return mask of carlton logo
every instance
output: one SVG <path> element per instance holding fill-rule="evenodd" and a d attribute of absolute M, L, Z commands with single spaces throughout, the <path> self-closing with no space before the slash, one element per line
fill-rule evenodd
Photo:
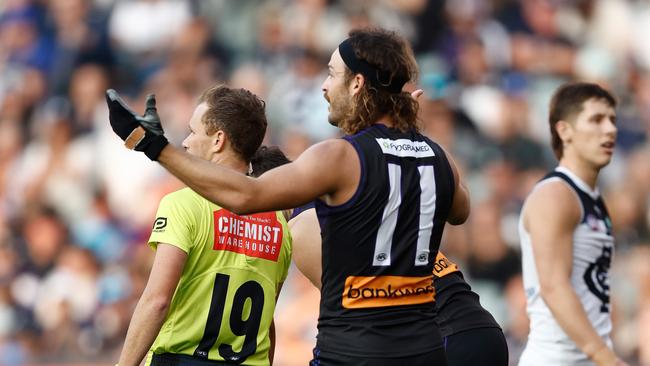
<path fill-rule="evenodd" d="M 434 302 L 435 291 L 431 276 L 421 277 L 387 276 L 348 276 L 346 280 L 342 298 L 342 304 L 344 308 L 373 308 L 377 307 L 411 305 L 429 303 Z"/>
<path fill-rule="evenodd" d="M 213 250 L 224 250 L 244 254 L 248 256 L 266 259 L 277 262 L 281 247 L 283 236 L 282 225 L 278 220 L 275 212 L 260 213 L 246 216 L 240 216 L 223 209 L 214 212 L 214 217 L 215 233 Z"/>

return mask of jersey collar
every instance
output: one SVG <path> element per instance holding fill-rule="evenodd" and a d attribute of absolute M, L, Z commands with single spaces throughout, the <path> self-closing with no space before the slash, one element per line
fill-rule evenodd
<path fill-rule="evenodd" d="M 555 170 L 556 171 L 563 173 L 569 177 L 576 185 L 579 188 L 586 193 L 592 198 L 596 200 L 600 195 L 598 188 L 592 190 L 587 183 L 586 183 L 580 178 L 575 174 L 567 168 L 562 166 L 555 167 Z"/>

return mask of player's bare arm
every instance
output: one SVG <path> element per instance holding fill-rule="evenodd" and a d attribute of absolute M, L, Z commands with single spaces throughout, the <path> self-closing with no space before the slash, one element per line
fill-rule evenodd
<path fill-rule="evenodd" d="M 182 273 L 188 254 L 175 246 L 168 244 L 158 243 L 154 261 L 147 284 L 133 314 L 119 361 L 119 366 L 135 366 L 139 365 L 156 338 L 167 315 L 170 303 Z"/>
<path fill-rule="evenodd" d="M 470 200 L 469 191 L 462 182 L 460 176 L 457 166 L 452 156 L 445 151 L 454 176 L 454 182 L 455 186 L 453 199 L 447 222 L 452 225 L 459 225 L 464 223 L 470 215 Z"/>
<path fill-rule="evenodd" d="M 360 174 L 360 162 L 355 150 L 350 143 L 339 139 L 328 140 L 312 146 L 308 149 L 294 162 L 272 170 L 257 179 L 249 178 L 243 174 L 224 167 L 220 167 L 168 144 L 157 111 L 155 96 L 151 95 L 147 97 L 145 112 L 142 116 L 133 111 L 120 97 L 115 90 L 109 89 L 106 93 L 106 99 L 109 110 L 109 121 L 114 132 L 124 140 L 127 147 L 143 152 L 152 160 L 156 160 L 168 170 L 195 191 L 207 199 L 233 212 L 240 214 L 293 208 L 304 204 L 318 197 L 333 205 L 340 204 L 352 197 L 358 185 Z"/>
<path fill-rule="evenodd" d="M 345 141 L 336 139 L 324 141 L 309 148 L 293 162 L 271 170 L 257 178 L 252 178 L 224 167 L 220 167 L 192 156 L 177 148 L 169 145 L 162 150 L 157 160 L 173 174 L 195 191 L 207 199 L 238 214 L 293 208 L 309 202 L 319 196 L 331 205 L 341 204 L 353 196 L 358 184 L 360 175 L 360 162 L 352 145 Z"/>
<path fill-rule="evenodd" d="M 293 258 L 294 262 L 302 274 L 310 280 L 313 285 L 319 289 L 321 288 L 321 265 L 321 236 L 319 224 L 315 209 L 311 208 L 301 213 L 288 222 L 293 241 Z"/>
<path fill-rule="evenodd" d="M 614 365 L 617 357 L 607 346 L 597 333 L 589 321 L 586 313 L 570 281 L 573 256 L 573 233 L 581 218 L 580 202 L 574 192 L 564 182 L 550 182 L 538 187 L 530 196 L 524 206 L 524 225 L 530 234 L 537 273 L 539 278 L 541 295 L 558 323 L 580 349 L 598 365 Z"/>

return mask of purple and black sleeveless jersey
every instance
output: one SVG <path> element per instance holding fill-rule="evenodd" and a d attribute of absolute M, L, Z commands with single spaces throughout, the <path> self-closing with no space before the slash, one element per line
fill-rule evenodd
<path fill-rule="evenodd" d="M 343 205 L 332 207 L 319 200 L 315 205 L 320 223 L 322 236 L 322 282 L 318 342 L 318 348 L 334 353 L 373 357 L 397 357 L 421 354 L 442 346 L 440 333 L 435 317 L 433 269 L 441 238 L 454 194 L 454 179 L 452 170 L 445 154 L 441 147 L 416 131 L 403 132 L 380 125 L 374 125 L 355 135 L 343 137 L 357 150 L 361 167 L 360 183 L 353 197 Z"/>

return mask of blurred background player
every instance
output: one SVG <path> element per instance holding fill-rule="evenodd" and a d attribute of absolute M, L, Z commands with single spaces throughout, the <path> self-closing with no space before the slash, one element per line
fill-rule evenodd
<path fill-rule="evenodd" d="M 291 162 L 279 147 L 262 145 L 255 153 L 251 159 L 250 165 L 252 172 L 252 176 L 258 177 L 267 171 L 276 167 L 287 164 Z"/>
<path fill-rule="evenodd" d="M 133 315 L 119 362 L 120 366 L 139 365 L 148 349 L 147 365 L 193 365 L 208 361 L 213 364 L 269 365 L 272 361 L 274 342 L 273 314 L 282 283 L 286 277 L 291 257 L 291 241 L 284 216 L 279 212 L 267 212 L 242 217 L 207 201 L 188 188 L 166 195 L 161 202 L 149 243 L 156 251 L 154 263 L 145 289 Z M 183 142 L 183 148 L 193 156 L 244 173 L 249 172 L 251 159 L 262 141 L 266 127 L 264 102 L 246 90 L 215 86 L 204 93 L 189 123 L 190 133 Z M 158 120 L 154 96 L 149 96 L 144 118 Z M 108 102 L 120 104 L 119 96 Z M 264 168 L 272 166 L 273 162 L 268 162 Z"/>
<path fill-rule="evenodd" d="M 522 246 L 523 277 L 531 323 L 528 341 L 519 364 L 523 366 L 546 365 L 595 365 L 602 366 L 625 365 L 613 351 L 610 336 L 612 325 L 610 310 L 610 266 L 614 252 L 614 243 L 612 222 L 597 187 L 598 174 L 612 159 L 617 133 L 616 101 L 610 93 L 598 85 L 589 83 L 570 83 L 559 87 L 551 99 L 549 118 L 553 150 L 560 164 L 534 187 L 522 209 L 519 227 Z"/>
<path fill-rule="evenodd" d="M 446 365 L 441 335 L 434 317 L 432 277 L 433 267 L 445 223 L 459 224 L 465 221 L 469 213 L 469 197 L 459 178 L 454 163 L 440 147 L 417 132 L 417 103 L 401 88 L 417 75 L 417 67 L 410 48 L 403 38 L 394 33 L 378 29 L 352 31 L 333 53 L 328 66 L 329 74 L 322 87 L 325 97 L 330 104 L 329 121 L 347 133 L 343 139 L 326 140 L 309 148 L 294 162 L 272 170 L 255 180 L 227 169 L 212 167 L 168 144 L 159 124 L 152 126 L 128 115 L 113 112 L 110 117 L 111 127 L 120 137 L 153 160 L 157 160 L 167 169 L 205 197 L 239 213 L 243 213 L 297 207 L 315 199 L 323 236 L 323 270 L 317 344 L 312 363 L 319 365 L 394 365 L 398 362 L 407 365 Z"/>

